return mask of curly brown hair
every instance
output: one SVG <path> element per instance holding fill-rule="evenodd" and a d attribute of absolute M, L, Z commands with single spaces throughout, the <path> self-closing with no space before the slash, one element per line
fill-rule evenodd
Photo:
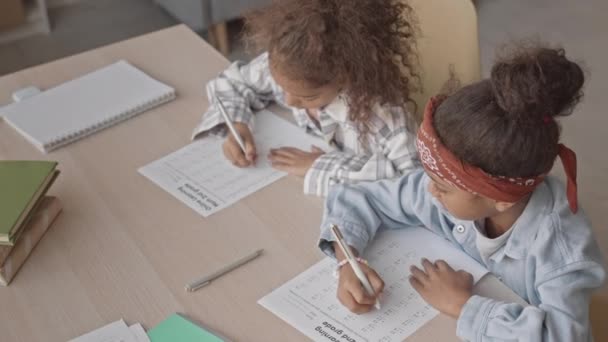
<path fill-rule="evenodd" d="M 570 114 L 583 95 L 582 90 L 585 79 L 584 72 L 580 66 L 566 57 L 563 49 L 546 47 L 535 41 L 523 41 L 508 46 L 493 67 L 490 78 L 465 87 L 445 99 L 436 110 L 433 123 L 438 135 L 446 147 L 461 159 L 493 175 L 512 177 L 527 177 L 540 175 L 549 171 L 557 157 L 560 129 L 555 117 Z"/>
<path fill-rule="evenodd" d="M 276 1 L 268 7 L 252 12 L 246 16 L 244 36 L 248 45 L 258 50 L 268 50 L 271 63 L 277 63 L 282 73 L 292 80 L 302 80 L 316 86 L 325 85 L 337 79 L 343 85 L 350 109 L 349 118 L 364 129 L 374 104 L 399 106 L 405 108 L 408 103 L 415 104 L 409 95 L 418 89 L 419 79 L 416 70 L 415 40 L 417 28 L 412 8 L 402 0 L 284 0 Z"/>

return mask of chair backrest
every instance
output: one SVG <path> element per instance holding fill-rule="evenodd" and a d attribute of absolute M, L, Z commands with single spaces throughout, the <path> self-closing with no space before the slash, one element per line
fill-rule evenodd
<path fill-rule="evenodd" d="M 418 40 L 418 51 L 421 70 L 422 91 L 412 96 L 417 105 L 417 115 L 421 114 L 429 98 L 439 92 L 450 78 L 450 70 L 453 70 L 462 86 L 479 80 L 481 74 L 477 16 L 474 4 L 471 0 L 407 0 L 406 2 L 413 8 L 418 19 L 420 28 L 420 36 Z"/>

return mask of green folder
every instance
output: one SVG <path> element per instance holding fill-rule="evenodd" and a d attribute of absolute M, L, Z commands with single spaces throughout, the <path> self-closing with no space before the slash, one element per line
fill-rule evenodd
<path fill-rule="evenodd" d="M 6 244 L 10 245 L 14 244 L 16 238 L 29 214 L 34 208 L 39 199 L 44 195 L 54 180 L 57 174 L 56 167 L 58 162 L 40 161 L 0 161 L 0 244 Z"/>
<path fill-rule="evenodd" d="M 175 313 L 170 316 L 158 325 L 147 332 L 151 342 L 228 342 L 228 340 L 221 338 L 217 335 L 201 327 L 200 325 L 196 324 L 179 314 Z"/>

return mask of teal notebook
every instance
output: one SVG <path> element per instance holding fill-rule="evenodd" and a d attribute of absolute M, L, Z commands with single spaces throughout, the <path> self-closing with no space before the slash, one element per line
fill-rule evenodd
<path fill-rule="evenodd" d="M 189 320 L 179 314 L 175 313 L 170 316 L 158 325 L 147 332 L 151 342 L 230 342 L 227 340 L 223 339 Z"/>

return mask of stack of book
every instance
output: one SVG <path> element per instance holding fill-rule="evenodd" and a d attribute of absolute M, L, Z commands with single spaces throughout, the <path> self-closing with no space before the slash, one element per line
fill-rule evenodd
<path fill-rule="evenodd" d="M 61 204 L 57 198 L 45 196 L 48 190 L 55 180 L 59 173 L 56 162 L 44 161 L 0 161 L 0 285 L 7 286 L 30 254 L 37 243 L 41 238 L 61 210 Z"/>

